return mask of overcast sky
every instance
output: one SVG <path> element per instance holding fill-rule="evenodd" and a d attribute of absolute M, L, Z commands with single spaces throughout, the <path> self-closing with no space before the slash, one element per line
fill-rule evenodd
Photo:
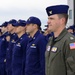
<path fill-rule="evenodd" d="M 47 15 L 45 10 L 47 6 L 55 5 L 60 4 L 67 4 L 67 0 L 0 0 L 0 24 L 1 24 L 5 21 L 9 21 L 11 19 L 17 19 L 15 20 L 21 19 L 26 20 L 31 16 L 35 16 L 39 18 L 40 18 L 40 19 L 42 23 L 42 26 L 43 28 L 46 23 L 47 25 Z"/>

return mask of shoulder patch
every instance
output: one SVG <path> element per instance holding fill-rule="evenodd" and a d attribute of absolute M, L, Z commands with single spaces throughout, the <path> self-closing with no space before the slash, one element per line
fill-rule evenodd
<path fill-rule="evenodd" d="M 74 38 L 72 37 L 70 37 L 70 40 L 74 40 Z"/>
<path fill-rule="evenodd" d="M 70 43 L 70 49 L 75 49 L 75 41 L 74 43 Z"/>

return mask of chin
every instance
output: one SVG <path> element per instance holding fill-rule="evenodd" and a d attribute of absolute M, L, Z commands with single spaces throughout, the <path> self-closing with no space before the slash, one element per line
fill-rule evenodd
<path fill-rule="evenodd" d="M 29 33 L 29 31 L 25 31 L 28 33 Z"/>
<path fill-rule="evenodd" d="M 47 30 L 50 31 L 52 30 L 48 28 Z"/>
<path fill-rule="evenodd" d="M 16 31 L 15 33 L 17 33 Z"/>

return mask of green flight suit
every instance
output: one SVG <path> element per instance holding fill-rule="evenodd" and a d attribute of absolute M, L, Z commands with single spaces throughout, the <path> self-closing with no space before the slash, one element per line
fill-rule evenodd
<path fill-rule="evenodd" d="M 51 37 L 47 45 L 46 52 L 45 51 L 46 66 L 45 64 L 46 68 L 46 75 L 75 75 L 75 38 L 72 34 L 68 33 L 68 32 L 65 28 L 58 37 L 53 41 L 53 37 Z"/>

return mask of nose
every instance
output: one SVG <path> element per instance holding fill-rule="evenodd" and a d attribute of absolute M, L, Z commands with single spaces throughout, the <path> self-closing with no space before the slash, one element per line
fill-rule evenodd
<path fill-rule="evenodd" d="M 48 26 L 50 23 L 49 19 L 47 22 Z"/>

